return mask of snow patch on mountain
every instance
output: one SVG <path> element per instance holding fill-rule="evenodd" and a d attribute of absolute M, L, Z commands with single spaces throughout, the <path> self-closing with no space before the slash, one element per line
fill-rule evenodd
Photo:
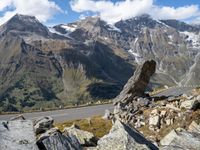
<path fill-rule="evenodd" d="M 52 27 L 48 27 L 48 30 L 52 33 L 60 35 L 68 38 L 72 39 L 72 37 L 70 37 L 69 33 L 63 34 L 57 31 Z"/>
<path fill-rule="evenodd" d="M 121 30 L 114 25 L 109 24 L 109 26 L 108 30 L 113 31 L 121 32 Z"/>
<path fill-rule="evenodd" d="M 187 37 L 185 37 L 187 42 L 191 43 L 194 48 L 200 48 L 200 34 L 197 34 L 193 32 L 183 31 L 185 32 L 179 32 L 182 34 L 186 36 Z"/>
<path fill-rule="evenodd" d="M 127 51 L 129 52 L 129 53 L 135 57 L 135 59 L 136 63 L 140 64 L 143 60 L 142 57 L 137 53 L 133 51 L 135 50 L 131 49 Z"/>
<path fill-rule="evenodd" d="M 68 25 L 61 25 L 62 28 L 69 32 L 73 32 L 77 29 L 77 25 L 70 25 L 72 26 Z"/>

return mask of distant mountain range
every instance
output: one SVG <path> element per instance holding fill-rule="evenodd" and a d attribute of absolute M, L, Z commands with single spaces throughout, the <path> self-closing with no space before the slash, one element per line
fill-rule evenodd
<path fill-rule="evenodd" d="M 57 25 L 53 27 L 47 27 L 39 22 L 35 17 L 21 15 L 17 14 L 2 26 L 0 26 L 0 111 L 15 111 L 46 108 L 52 108 L 67 105 L 83 104 L 92 101 L 113 99 L 119 93 L 123 86 L 132 75 L 136 66 L 145 60 L 150 59 L 156 60 L 157 64 L 157 71 L 148 88 L 179 85 L 196 85 L 200 84 L 200 76 L 198 76 L 200 69 L 200 27 L 191 25 L 175 20 L 154 20 L 148 15 L 144 15 L 126 20 L 122 20 L 111 26 L 97 17 L 90 17 L 73 23 Z"/>

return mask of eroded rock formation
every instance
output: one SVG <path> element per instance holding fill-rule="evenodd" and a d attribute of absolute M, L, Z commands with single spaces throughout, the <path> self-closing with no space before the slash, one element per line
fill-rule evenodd
<path fill-rule="evenodd" d="M 133 76 L 129 79 L 127 83 L 124 87 L 120 94 L 114 99 L 114 103 L 115 105 L 119 102 L 127 104 L 128 103 L 133 100 L 133 98 L 137 96 L 142 97 L 144 96 L 145 88 L 146 90 L 147 86 L 149 83 L 151 76 L 155 73 L 156 69 L 156 62 L 153 60 L 149 60 L 151 61 L 145 61 L 142 65 L 138 66 Z"/>

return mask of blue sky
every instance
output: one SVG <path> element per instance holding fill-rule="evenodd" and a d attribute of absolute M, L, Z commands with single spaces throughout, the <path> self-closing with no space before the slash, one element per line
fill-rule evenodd
<path fill-rule="evenodd" d="M 200 0 L 0 0 L 0 24 L 3 24 L 5 22 L 15 14 L 18 13 L 28 15 L 34 15 L 42 22 L 50 26 L 57 24 L 73 22 L 81 18 L 88 16 L 95 15 L 99 15 L 101 18 L 109 23 L 114 23 L 119 20 L 126 19 L 140 15 L 144 13 L 149 13 L 153 18 L 158 19 L 176 19 L 181 20 L 188 21 L 192 23 L 200 23 Z"/>

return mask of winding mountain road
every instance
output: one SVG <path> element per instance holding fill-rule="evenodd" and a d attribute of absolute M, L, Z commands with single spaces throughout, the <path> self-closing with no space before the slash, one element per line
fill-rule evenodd
<path fill-rule="evenodd" d="M 167 97 L 174 96 L 178 96 L 185 93 L 187 94 L 188 93 L 193 89 L 195 88 L 193 87 L 172 87 L 155 95 L 153 96 L 157 97 L 166 96 Z"/>
<path fill-rule="evenodd" d="M 33 119 L 33 120 L 42 116 L 51 116 L 53 117 L 55 122 L 57 123 L 59 122 L 63 122 L 67 120 L 71 120 L 80 119 L 86 118 L 99 115 L 104 115 L 106 109 L 113 111 L 113 107 L 114 108 L 112 104 L 105 104 L 107 105 L 102 105 L 92 106 L 76 108 L 67 109 L 57 110 L 41 112 L 25 113 L 23 114 L 26 119 Z M 11 114 L 13 115 L 0 115 L 0 120 L 8 120 L 13 117 L 17 115 L 15 114 Z"/>

